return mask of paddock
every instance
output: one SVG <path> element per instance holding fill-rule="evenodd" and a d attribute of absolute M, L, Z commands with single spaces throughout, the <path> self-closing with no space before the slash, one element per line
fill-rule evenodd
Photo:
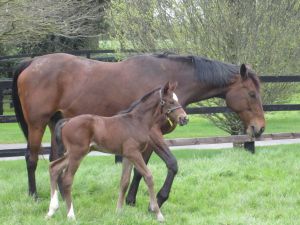
<path fill-rule="evenodd" d="M 300 185 L 299 170 L 300 144 L 293 144 L 268 147 L 257 147 L 256 154 L 253 155 L 239 149 L 201 150 L 203 151 L 185 150 L 173 151 L 178 160 L 179 168 L 178 176 L 176 177 L 169 201 L 162 207 L 162 211 L 166 216 L 166 224 L 296 224 L 299 220 L 300 200 L 299 191 Z M 154 215 L 146 213 L 148 198 L 146 186 L 142 181 L 137 200 L 136 207 L 125 206 L 122 214 L 115 214 L 115 201 L 118 196 L 118 184 L 122 166 L 113 164 L 114 156 L 98 156 L 85 158 L 74 182 L 74 195 L 78 218 L 77 224 L 88 224 L 93 223 L 101 218 L 107 224 L 157 224 Z M 44 215 L 47 210 L 49 201 L 49 186 L 48 159 L 40 160 L 37 181 L 40 186 L 40 198 L 37 203 L 27 195 L 27 181 L 24 160 L 1 161 L 0 172 L 0 185 L 1 189 L 0 198 L 1 209 L 0 224 L 6 224 L 8 220 L 13 224 L 45 224 Z M 156 188 L 162 184 L 165 167 L 162 161 L 155 156 L 151 160 L 149 164 L 154 176 Z M 59 211 L 47 224 L 59 224 L 63 221 L 66 214 L 63 204 Z M 103 173 L 98 173 L 100 167 Z"/>
<path fill-rule="evenodd" d="M 299 132 L 287 132 L 283 133 L 265 134 L 259 139 L 250 139 L 246 136 L 223 136 L 204 138 L 171 138 L 168 142 L 170 146 L 178 146 L 179 150 L 173 151 L 178 160 L 179 172 L 175 180 L 169 201 L 162 207 L 162 211 L 166 216 L 166 224 L 296 224 L 299 220 L 300 199 L 299 194 L 300 180 L 298 175 L 299 167 L 298 161 L 300 144 L 293 144 L 273 146 L 257 146 L 254 154 L 238 149 L 226 148 L 196 151 L 191 145 L 190 149 L 185 149 L 186 145 L 202 144 L 231 143 L 236 141 L 249 143 L 252 147 L 255 141 L 291 139 L 298 140 L 300 136 Z M 119 178 L 121 167 L 113 163 L 114 156 L 102 156 L 86 157 L 75 179 L 74 197 L 76 201 L 76 212 L 78 216 L 78 224 L 88 224 L 101 219 L 107 224 L 155 224 L 155 216 L 145 213 L 148 203 L 147 189 L 142 181 L 138 196 L 136 207 L 126 206 L 123 214 L 115 214 L 115 202 L 117 198 Z M 38 170 L 37 182 L 40 187 L 40 198 L 38 202 L 27 196 L 27 183 L 25 165 L 22 156 L 22 161 L 18 160 L 10 161 L 1 161 L 0 172 L 0 186 L 3 191 L 0 195 L 0 204 L 3 205 L 0 220 L 0 224 L 9 221 L 13 224 L 30 224 L 34 223 L 38 224 L 45 223 L 44 217 L 49 201 L 49 192 L 48 157 L 41 158 Z M 165 169 L 163 162 L 155 156 L 150 161 L 150 168 L 153 172 L 156 190 L 162 185 Z M 213 108 L 188 108 L 189 114 L 228 112 L 228 108 L 220 107 Z M 279 111 L 300 110 L 298 103 L 291 105 L 270 105 L 264 106 L 265 111 Z M 261 78 L 263 82 L 300 82 L 299 76 L 286 76 L 281 78 L 267 76 Z M 3 152 L 6 157 L 24 155 L 25 148 L 21 147 L 1 150 L 0 156 Z M 60 224 L 66 213 L 63 206 L 54 218 L 46 224 Z M 7 122 L 14 123 L 15 119 L 14 115 L 0 115 L 1 123 Z M 10 86 L 10 80 L 0 82 L 1 93 Z M 98 173 L 100 167 L 106 174 Z"/>

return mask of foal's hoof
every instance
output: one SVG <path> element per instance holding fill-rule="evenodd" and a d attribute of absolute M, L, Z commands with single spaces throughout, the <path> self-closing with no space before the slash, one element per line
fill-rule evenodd
<path fill-rule="evenodd" d="M 75 215 L 68 215 L 67 218 L 69 221 L 76 221 L 76 219 Z"/>
<path fill-rule="evenodd" d="M 160 222 L 164 222 L 165 221 L 164 217 L 160 212 L 157 216 L 157 220 Z"/>
<path fill-rule="evenodd" d="M 51 217 L 50 215 L 46 214 L 45 219 L 47 220 L 51 219 L 52 215 Z"/>
<path fill-rule="evenodd" d="M 152 209 L 150 203 L 149 202 L 148 208 L 148 212 L 153 213 L 155 212 L 153 208 Z"/>

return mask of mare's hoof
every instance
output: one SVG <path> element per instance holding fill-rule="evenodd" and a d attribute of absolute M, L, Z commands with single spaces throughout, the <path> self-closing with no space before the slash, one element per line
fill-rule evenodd
<path fill-rule="evenodd" d="M 40 200 L 39 199 L 38 195 L 35 191 L 35 193 L 29 193 L 30 198 L 31 197 L 36 201 Z"/>
<path fill-rule="evenodd" d="M 128 205 L 134 207 L 136 205 L 136 201 L 135 200 L 127 199 L 126 197 L 126 205 Z"/>

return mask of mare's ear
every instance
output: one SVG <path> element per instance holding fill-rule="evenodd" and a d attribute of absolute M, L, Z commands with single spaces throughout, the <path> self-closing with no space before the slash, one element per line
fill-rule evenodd
<path fill-rule="evenodd" d="M 244 80 L 247 79 L 248 75 L 248 69 L 246 65 L 244 64 L 242 64 L 240 68 L 240 74 L 243 80 L 244 78 Z"/>

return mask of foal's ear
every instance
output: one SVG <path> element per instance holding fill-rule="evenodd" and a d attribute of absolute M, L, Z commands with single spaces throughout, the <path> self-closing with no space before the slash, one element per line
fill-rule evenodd
<path fill-rule="evenodd" d="M 174 92 L 174 90 L 175 90 L 177 86 L 177 82 L 171 82 L 169 81 L 164 85 L 163 90 L 163 94 L 166 95 L 170 92 Z"/>
<path fill-rule="evenodd" d="M 244 80 L 248 78 L 248 69 L 246 65 L 244 64 L 242 64 L 240 68 L 240 74 L 242 78 L 243 80 L 244 78 Z"/>
<path fill-rule="evenodd" d="M 170 91 L 174 92 L 178 84 L 176 80 L 175 82 L 170 82 Z"/>

